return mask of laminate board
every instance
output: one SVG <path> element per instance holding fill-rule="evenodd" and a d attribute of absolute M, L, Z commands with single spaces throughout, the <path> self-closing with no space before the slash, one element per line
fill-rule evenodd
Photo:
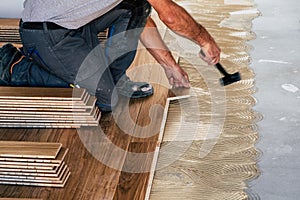
<path fill-rule="evenodd" d="M 68 150 L 67 148 L 62 147 L 55 159 L 43 159 L 37 158 L 11 157 L 0 157 L 0 164 L 4 164 L 5 163 L 9 164 L 16 163 L 20 163 L 20 165 L 40 165 L 38 164 L 44 165 L 55 166 L 59 166 L 63 161 L 67 154 Z"/>
<path fill-rule="evenodd" d="M 42 128 L 57 129 L 74 129 L 79 128 L 83 126 L 98 126 L 98 123 L 67 123 L 61 122 L 63 123 L 6 123 L 0 124 L 0 128 L 39 128 L 44 129 Z"/>
<path fill-rule="evenodd" d="M 33 158 L 42 158 L 55 159 L 57 156 L 62 147 L 61 143 L 42 142 L 12 141 L 0 141 L 0 157 L 4 157 Z"/>
<path fill-rule="evenodd" d="M 13 169 L 26 169 L 41 170 L 53 170 L 54 168 L 55 167 L 49 166 L 43 166 L 37 165 L 39 166 L 22 165 L 5 164 L 4 164 L 2 164 L 1 163 L 0 168 Z"/>
<path fill-rule="evenodd" d="M 69 101 L 70 100 L 79 100 L 84 101 L 86 100 L 88 96 L 86 90 L 81 88 L 53 88 L 33 87 L 0 87 L 0 99 L 21 99 L 42 100 L 61 100 L 61 101 L 65 100 Z"/>
<path fill-rule="evenodd" d="M 53 169 L 53 167 L 56 167 L 60 165 L 59 163 L 43 163 L 27 162 L 10 161 L 0 161 L 0 167 L 3 167 L 7 165 L 8 166 L 25 167 L 50 167 L 48 168 Z"/>
<path fill-rule="evenodd" d="M 64 170 L 65 169 L 67 165 L 66 166 L 65 162 L 62 162 L 60 166 L 53 168 L 55 169 L 48 170 L 30 169 L 26 169 L 8 168 L 1 168 L 0 166 L 0 175 L 4 175 L 19 176 L 23 176 L 46 177 L 58 177 L 59 173 L 60 175 L 63 169 Z"/>
<path fill-rule="evenodd" d="M 81 116 L 83 117 L 88 116 L 86 117 L 92 116 L 96 116 L 96 118 L 99 114 L 99 110 L 98 107 L 94 107 L 93 109 L 86 109 L 85 111 L 81 112 L 69 110 L 69 112 L 63 111 L 55 111 L 41 110 L 37 111 L 25 110 L 13 110 L 16 115 L 19 116 L 34 114 L 36 117 L 43 116 L 63 116 L 61 117 L 67 116 L 72 117 L 74 118 L 78 116 L 81 117 Z M 0 114 L 5 114 L 7 115 L 12 114 L 12 111 L 10 110 L 0 110 Z"/>
<path fill-rule="evenodd" d="M 17 28 L 19 23 L 19 19 L 13 18 L 14 19 L 8 18 L 0 18 L 0 25 L 1 23 L 0 29 L 5 28 Z"/>
<path fill-rule="evenodd" d="M 42 181 L 48 182 L 51 181 L 59 181 L 59 183 L 62 179 L 64 174 L 68 172 L 66 171 L 69 171 L 68 167 L 65 164 L 64 167 L 59 172 L 56 176 L 45 176 L 45 173 L 43 176 L 27 175 L 19 175 L 13 174 L 15 175 L 9 174 L 2 175 L 0 172 L 0 181 L 2 180 L 6 180 L 23 181 L 25 180 L 29 182 L 34 182 L 35 180 L 43 182 Z"/>
<path fill-rule="evenodd" d="M 164 107 L 169 93 L 169 85 L 162 69 L 150 55 L 147 51 L 141 49 L 138 53 L 138 58 L 144 58 L 142 59 L 136 59 L 136 66 L 143 66 L 152 65 L 151 68 L 132 69 L 131 75 L 138 81 L 150 81 L 154 88 L 154 92 L 153 96 L 143 100 L 139 112 L 139 116 L 135 122 L 136 124 L 134 129 L 131 133 L 131 138 L 128 150 L 128 154 L 126 157 L 116 190 L 114 197 L 115 200 L 119 199 L 130 200 L 144 199 L 146 192 L 154 153 L 157 146 L 158 134 L 160 130 L 160 124 L 161 124 L 164 111 Z M 142 78 L 139 74 L 143 74 Z"/>
<path fill-rule="evenodd" d="M 39 108 L 60 109 L 77 109 L 82 108 L 87 109 L 91 109 L 94 107 L 96 100 L 97 99 L 93 96 L 89 95 L 86 101 L 87 102 L 81 101 L 72 101 L 68 102 L 62 101 L 49 101 L 43 100 L 39 101 L 35 100 L 22 100 L 12 99 L 14 100 L 9 99 L 0 101 L 0 108 L 2 109 L 19 108 L 17 107 L 28 108 Z"/>
<path fill-rule="evenodd" d="M 62 180 L 56 181 L 32 180 L 28 181 L 27 179 L 0 179 L 0 184 L 11 185 L 29 186 L 34 186 L 51 187 L 64 187 L 71 174 L 68 170 L 64 175 L 63 174 Z"/>

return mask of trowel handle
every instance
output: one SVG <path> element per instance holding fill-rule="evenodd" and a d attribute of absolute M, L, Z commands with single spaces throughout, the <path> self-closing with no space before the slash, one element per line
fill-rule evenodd
<path fill-rule="evenodd" d="M 215 64 L 215 66 L 222 74 L 226 76 L 229 75 L 227 72 L 220 63 L 216 63 L 218 64 Z M 206 56 L 202 49 L 201 50 L 200 52 L 202 56 Z"/>

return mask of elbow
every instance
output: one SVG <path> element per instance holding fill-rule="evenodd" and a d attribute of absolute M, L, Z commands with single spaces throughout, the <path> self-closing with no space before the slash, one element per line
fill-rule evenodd
<path fill-rule="evenodd" d="M 174 14 L 171 10 L 170 12 L 165 12 L 161 14 L 159 14 L 159 17 L 162 22 L 168 26 L 173 26 L 171 25 L 175 24 L 176 20 L 174 19 L 176 19 L 175 12 Z"/>

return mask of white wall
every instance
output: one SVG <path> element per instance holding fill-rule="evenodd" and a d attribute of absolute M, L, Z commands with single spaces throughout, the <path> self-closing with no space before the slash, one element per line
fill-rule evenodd
<path fill-rule="evenodd" d="M 24 0 L 0 0 L 0 18 L 19 18 L 21 14 L 23 6 L 23 4 Z"/>

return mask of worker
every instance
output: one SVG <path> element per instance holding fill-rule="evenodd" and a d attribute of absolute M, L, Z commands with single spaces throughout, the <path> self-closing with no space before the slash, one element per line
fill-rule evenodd
<path fill-rule="evenodd" d="M 170 83 L 173 87 L 190 87 L 188 75 L 175 61 L 162 39 L 150 14 L 152 7 L 157 12 L 160 19 L 168 28 L 181 36 L 191 40 L 201 47 L 204 54 L 198 55 L 209 64 L 216 64 L 220 59 L 220 49 L 213 38 L 203 26 L 195 21 L 186 10 L 171 0 L 101 0 L 97 1 L 77 0 L 59 0 L 55 1 L 41 0 L 25 0 L 24 8 L 20 22 L 20 35 L 22 43 L 22 48 L 18 49 L 11 44 L 4 45 L 0 50 L 0 84 L 10 86 L 68 87 L 72 86 L 86 88 L 88 92 L 97 97 L 97 105 L 103 112 L 112 110 L 116 106 L 119 95 L 131 98 L 142 98 L 152 95 L 154 91 L 150 83 L 142 82 L 133 82 L 126 76 L 126 71 L 134 60 L 139 39 L 163 68 Z M 102 41 L 98 38 L 98 34 L 106 29 L 108 33 L 106 41 Z"/>

